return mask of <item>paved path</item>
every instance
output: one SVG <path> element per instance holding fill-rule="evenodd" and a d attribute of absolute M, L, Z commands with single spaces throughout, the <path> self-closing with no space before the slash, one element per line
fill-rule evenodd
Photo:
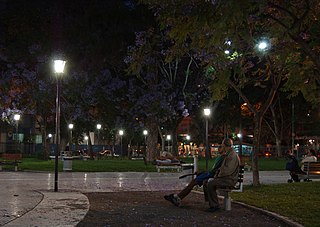
<path fill-rule="evenodd" d="M 108 172 L 100 173 L 95 173 L 63 172 L 59 174 L 58 192 L 53 192 L 54 178 L 54 174 L 45 172 L 0 172 L 0 201 L 0 226 L 75 226 L 79 221 L 83 219 L 89 208 L 89 200 L 81 193 L 86 192 L 103 192 L 126 191 L 171 191 L 178 190 L 184 187 L 190 179 L 186 178 L 179 180 L 180 173 L 129 172 L 117 173 Z M 286 183 L 289 175 L 287 171 L 265 171 L 260 173 L 260 182 L 264 184 L 282 183 Z M 245 177 L 244 184 L 252 184 L 252 172 L 246 172 Z"/>

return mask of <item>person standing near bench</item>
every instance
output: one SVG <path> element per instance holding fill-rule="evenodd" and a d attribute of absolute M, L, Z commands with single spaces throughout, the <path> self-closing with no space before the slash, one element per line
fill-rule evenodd
<path fill-rule="evenodd" d="M 197 177 L 190 182 L 184 189 L 177 194 L 173 194 L 165 195 L 164 198 L 172 203 L 177 206 L 181 206 L 181 200 L 184 198 L 192 191 L 193 187 L 197 185 L 201 186 L 210 178 L 214 177 L 219 170 L 225 158 L 225 149 L 223 149 L 224 145 L 224 143 L 228 143 L 229 144 L 231 140 L 229 139 L 224 139 L 222 143 L 222 146 L 218 149 L 219 155 L 215 160 L 215 161 L 211 170 L 209 171 L 200 173 Z"/>
<path fill-rule="evenodd" d="M 233 148 L 232 149 L 233 141 L 230 139 L 224 139 L 222 145 L 222 149 L 225 156 L 220 168 L 215 174 L 213 178 L 208 180 L 207 184 L 204 184 L 204 189 L 205 197 L 209 203 L 209 207 L 206 211 L 210 212 L 214 212 L 220 209 L 217 193 L 217 189 L 222 188 L 231 188 L 235 186 L 238 180 L 239 169 L 240 165 L 240 160 L 237 154 Z"/>

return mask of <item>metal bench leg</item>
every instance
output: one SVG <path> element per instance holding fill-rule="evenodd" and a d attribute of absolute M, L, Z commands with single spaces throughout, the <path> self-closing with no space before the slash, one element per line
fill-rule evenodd
<path fill-rule="evenodd" d="M 226 194 L 224 196 L 224 206 L 226 211 L 230 211 L 231 209 L 231 199 L 229 193 L 230 192 L 226 192 Z"/>
<path fill-rule="evenodd" d="M 18 166 L 16 165 L 15 167 L 15 171 L 18 171 Z"/>

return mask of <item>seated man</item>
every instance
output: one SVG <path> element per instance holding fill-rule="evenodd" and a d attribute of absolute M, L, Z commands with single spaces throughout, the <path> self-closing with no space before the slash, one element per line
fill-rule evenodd
<path fill-rule="evenodd" d="M 190 182 L 184 189 L 177 194 L 175 194 L 165 195 L 164 198 L 172 203 L 177 206 L 180 206 L 181 202 L 181 200 L 187 196 L 191 191 L 195 185 L 197 185 L 202 186 L 204 182 L 211 178 L 216 174 L 224 160 L 225 156 L 225 149 L 223 149 L 223 144 L 230 140 L 229 139 L 225 139 L 222 143 L 222 147 L 218 149 L 219 155 L 215 160 L 215 161 L 211 170 L 207 172 L 203 172 L 197 175 L 197 177 Z"/>
<path fill-rule="evenodd" d="M 214 212 L 220 209 L 217 193 L 217 188 L 222 187 L 234 187 L 238 181 L 238 177 L 240 164 L 240 160 L 237 154 L 232 147 L 233 143 L 231 139 L 225 139 L 222 145 L 222 149 L 225 154 L 225 157 L 219 169 L 215 174 L 213 178 L 209 180 L 207 184 L 204 184 L 204 188 L 205 198 L 207 198 L 210 207 L 206 211 L 210 212 Z"/>
<path fill-rule="evenodd" d="M 300 182 L 300 180 L 298 174 L 306 174 L 300 167 L 297 159 L 291 150 L 290 149 L 287 153 L 287 158 L 288 162 L 286 164 L 286 170 L 288 170 L 290 175 L 292 179 L 292 180 L 287 180 L 289 181 L 287 182 L 292 182 L 293 179 L 294 182 Z"/>

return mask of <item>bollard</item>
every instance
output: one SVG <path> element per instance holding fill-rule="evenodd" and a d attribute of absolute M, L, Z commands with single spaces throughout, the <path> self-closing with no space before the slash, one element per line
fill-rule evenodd
<path fill-rule="evenodd" d="M 194 155 L 194 172 L 197 172 L 198 170 L 198 156 L 196 155 Z"/>
<path fill-rule="evenodd" d="M 225 209 L 226 211 L 230 211 L 231 209 L 231 199 L 229 193 L 230 192 L 226 192 L 226 195 L 224 195 L 224 203 Z"/>

